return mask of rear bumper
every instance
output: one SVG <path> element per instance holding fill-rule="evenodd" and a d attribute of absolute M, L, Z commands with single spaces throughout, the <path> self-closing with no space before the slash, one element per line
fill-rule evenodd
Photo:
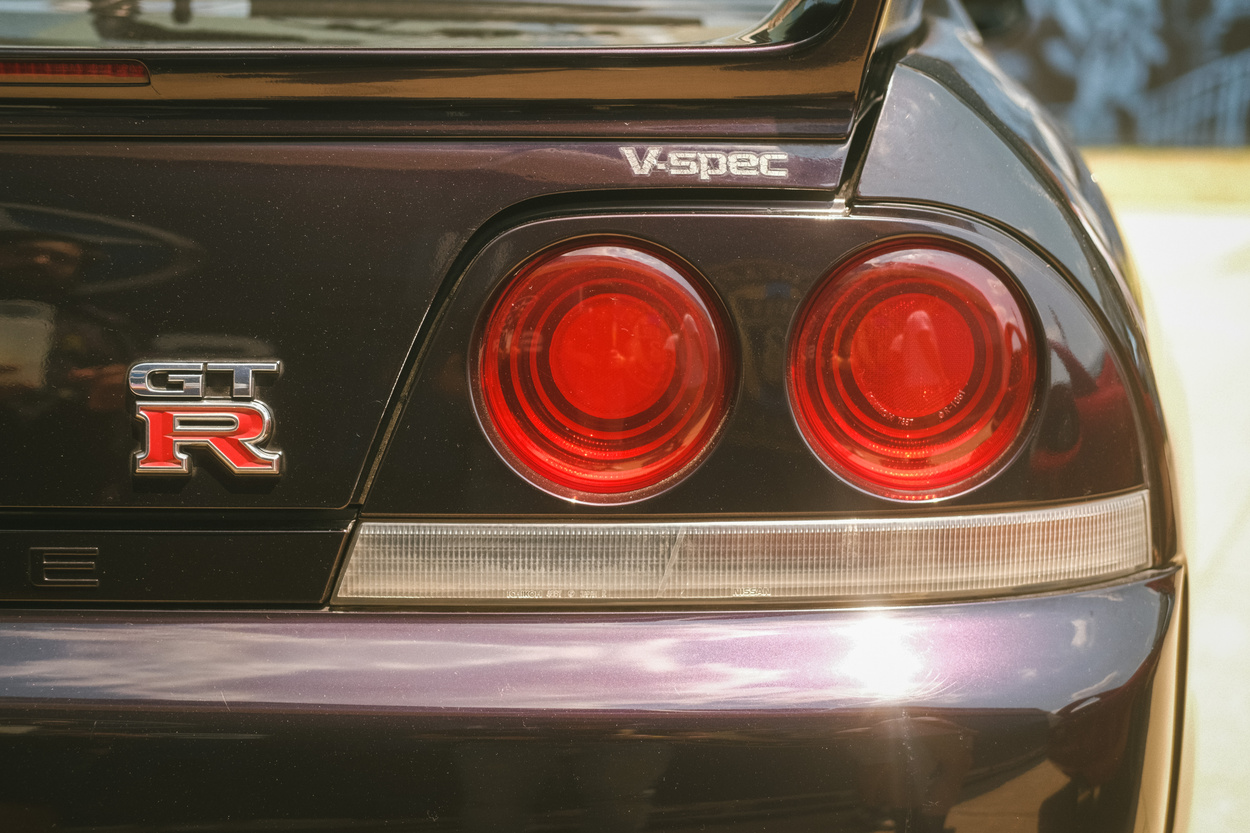
<path fill-rule="evenodd" d="M 1168 830 L 1183 671 L 1183 569 L 1175 566 L 1088 590 L 1015 599 L 898 608 L 795 612 L 558 614 L 9 611 L 0 618 L 0 829 L 257 830 L 389 829 L 808 830 L 1082 830 Z"/>

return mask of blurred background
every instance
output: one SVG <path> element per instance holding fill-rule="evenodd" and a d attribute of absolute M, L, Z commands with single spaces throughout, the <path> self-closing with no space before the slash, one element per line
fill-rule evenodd
<path fill-rule="evenodd" d="M 1194 742 L 1194 778 L 1189 830 L 1240 830 L 1250 826 L 1250 711 L 1245 706 L 1250 677 L 1250 607 L 1244 595 L 1250 579 L 1250 375 L 1239 363 L 1250 359 L 1250 173 L 1250 0 L 968 0 L 967 5 L 986 31 L 986 44 L 1002 64 L 1053 111 L 1083 148 L 1092 171 L 1109 198 L 1134 257 L 1146 296 L 1150 343 L 1181 481 L 1183 531 L 1191 570 L 1190 711 L 1187 741 Z"/>
<path fill-rule="evenodd" d="M 968 0 L 969 9 L 987 31 L 987 42 L 1005 69 L 1027 86 L 1067 124 L 1081 145 L 1136 143 L 1152 146 L 1240 146 L 1246 144 L 1250 97 L 1250 0 Z"/>

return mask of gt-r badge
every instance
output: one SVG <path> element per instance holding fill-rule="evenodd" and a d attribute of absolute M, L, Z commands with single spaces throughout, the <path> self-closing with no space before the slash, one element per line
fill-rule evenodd
<path fill-rule="evenodd" d="M 134 473 L 142 475 L 186 475 L 192 472 L 190 452 L 199 455 L 197 459 L 216 459 L 235 475 L 277 475 L 281 473 L 282 452 L 263 448 L 273 431 L 274 417 L 268 405 L 256 398 L 257 375 L 281 373 L 281 361 L 246 361 L 207 360 L 203 361 L 153 361 L 136 363 L 127 374 L 130 390 L 138 398 L 135 415 L 142 425 L 143 448 L 134 455 Z"/>

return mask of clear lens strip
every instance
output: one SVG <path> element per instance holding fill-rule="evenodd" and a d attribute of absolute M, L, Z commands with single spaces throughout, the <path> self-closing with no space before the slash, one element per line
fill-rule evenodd
<path fill-rule="evenodd" d="M 851 599 L 867 596 L 940 596 L 1012 590 L 1091 580 L 1146 568 L 1152 560 L 1147 490 L 1115 497 L 1023 511 L 906 518 L 672 523 L 427 523 L 363 522 L 333 601 L 342 604 L 395 604 L 403 600 L 612 600 L 795 599 Z"/>

